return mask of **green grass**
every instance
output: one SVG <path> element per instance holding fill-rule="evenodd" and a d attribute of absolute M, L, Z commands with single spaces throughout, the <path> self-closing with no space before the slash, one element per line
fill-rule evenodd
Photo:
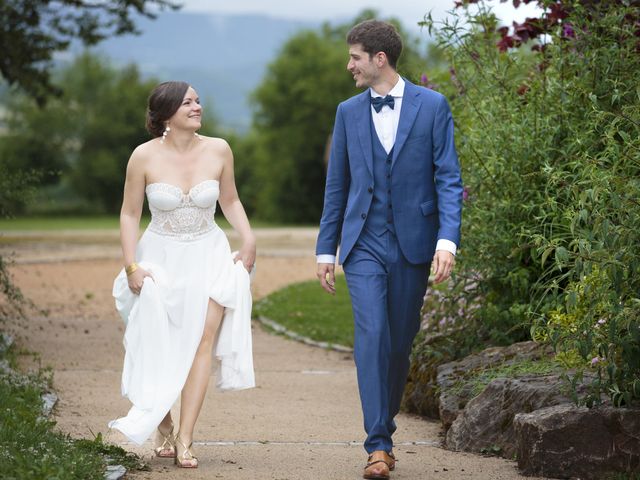
<path fill-rule="evenodd" d="M 147 466 L 134 454 L 128 453 L 118 446 L 103 443 L 100 433 L 94 440 L 76 440 L 65 434 L 56 430 L 54 421 L 41 417 L 42 402 L 41 395 L 46 391 L 51 379 L 44 370 L 30 376 L 3 370 L 0 374 L 0 419 L 0 479 L 37 479 L 102 480 L 107 463 L 124 465 L 128 470 L 148 470 Z M 12 348 L 8 353 L 0 354 L 0 360 L 5 360 L 15 368 L 15 355 Z"/>
<path fill-rule="evenodd" d="M 498 378 L 513 378 L 525 375 L 545 375 L 561 371 L 561 367 L 554 359 L 543 359 L 539 360 L 525 360 L 510 364 L 506 364 L 475 370 L 469 373 L 455 383 L 452 388 L 452 392 L 459 395 L 466 387 L 470 387 L 470 398 L 475 397 L 483 391 L 490 382 Z"/>
<path fill-rule="evenodd" d="M 299 334 L 317 341 L 323 341 L 346 346 L 353 346 L 353 325 L 351 305 L 344 276 L 339 274 L 336 278 L 336 286 L 337 292 L 335 296 L 329 295 L 322 289 L 317 281 L 311 281 L 294 284 L 275 292 L 261 300 L 254 305 L 254 315 L 264 316 Z"/>
<path fill-rule="evenodd" d="M 640 473 L 619 473 L 612 476 L 608 477 L 608 480 L 640 480 Z"/>

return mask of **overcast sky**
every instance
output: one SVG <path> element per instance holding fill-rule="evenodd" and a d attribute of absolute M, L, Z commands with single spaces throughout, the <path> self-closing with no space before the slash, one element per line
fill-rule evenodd
<path fill-rule="evenodd" d="M 435 19 L 445 17 L 447 11 L 451 10 L 454 4 L 453 0 L 318 0 L 312 1 L 297 0 L 177 0 L 184 5 L 183 10 L 217 13 L 259 13 L 282 18 L 328 21 L 350 19 L 366 8 L 372 8 L 378 11 L 383 17 L 394 16 L 400 19 L 406 27 L 414 26 L 418 21 L 422 20 L 425 14 L 431 10 Z M 499 17 L 506 23 L 510 24 L 512 20 L 522 21 L 525 17 L 534 15 L 536 10 L 533 4 L 522 5 L 517 9 L 513 9 L 511 0 L 505 3 L 501 3 L 497 0 L 492 0 L 490 3 Z"/>

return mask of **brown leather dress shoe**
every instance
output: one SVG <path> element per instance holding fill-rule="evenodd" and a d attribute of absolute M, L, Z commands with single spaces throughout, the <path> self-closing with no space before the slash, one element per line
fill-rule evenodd
<path fill-rule="evenodd" d="M 395 459 L 392 454 L 390 455 L 384 451 L 381 450 L 372 452 L 369 456 L 364 471 L 363 478 L 367 479 L 389 480 L 389 472 L 395 468 Z"/>
<path fill-rule="evenodd" d="M 389 465 L 389 470 L 392 471 L 395 469 L 396 463 L 396 458 L 392 451 L 387 453 L 390 458 Z"/>

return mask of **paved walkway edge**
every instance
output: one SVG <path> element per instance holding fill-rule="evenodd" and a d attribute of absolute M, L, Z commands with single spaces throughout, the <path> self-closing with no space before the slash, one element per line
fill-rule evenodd
<path fill-rule="evenodd" d="M 353 353 L 353 348 L 328 342 L 320 342 L 301 335 L 288 329 L 282 325 L 270 319 L 263 316 L 257 316 L 256 318 L 261 324 L 274 331 L 280 334 L 282 334 L 292 339 L 308 345 L 325 349 L 346 353 Z"/>

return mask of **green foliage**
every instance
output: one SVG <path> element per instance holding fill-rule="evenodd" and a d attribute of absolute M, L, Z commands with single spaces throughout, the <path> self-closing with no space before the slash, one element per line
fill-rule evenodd
<path fill-rule="evenodd" d="M 25 299 L 20 289 L 14 283 L 8 268 L 8 263 L 5 256 L 0 255 L 0 299 L 2 300 L 0 303 L 0 334 L 3 332 L 2 328 L 10 318 L 16 318 L 25 319 L 25 309 L 32 306 L 31 302 Z"/>
<path fill-rule="evenodd" d="M 74 191 L 88 201 L 98 200 L 104 212 L 118 212 L 121 204 L 126 167 L 130 154 L 137 145 L 147 141 L 149 137 L 144 128 L 146 99 L 156 82 L 152 80 L 142 81 L 135 65 L 118 71 L 96 57 L 85 55 L 77 58 L 75 65 L 64 73 L 62 83 L 68 87 L 62 100 L 66 105 L 66 116 L 73 118 L 73 138 L 78 139 L 73 151 L 65 151 L 70 164 L 69 178 Z"/>
<path fill-rule="evenodd" d="M 66 50 L 73 39 L 79 39 L 86 45 L 93 45 L 107 37 L 137 32 L 132 19 L 132 13 L 154 19 L 156 9 L 179 8 L 173 2 L 165 0 L 123 0 L 116 2 L 96 2 L 81 0 L 14 0 L 0 2 L 0 43 L 3 52 L 0 62 L 0 75 L 11 85 L 18 85 L 32 96 L 42 105 L 50 94 L 59 95 L 62 89 L 52 84 L 50 78 L 51 61 L 54 52 Z"/>
<path fill-rule="evenodd" d="M 343 275 L 337 275 L 336 280 L 336 286 L 337 292 L 335 296 L 329 295 L 320 288 L 317 281 L 311 281 L 294 284 L 277 291 L 269 295 L 255 304 L 253 311 L 255 315 L 266 317 L 299 334 L 317 341 L 325 341 L 331 343 L 348 346 L 353 346 L 353 335 L 354 331 L 351 306 L 345 280 Z"/>
<path fill-rule="evenodd" d="M 48 389 L 50 378 L 43 372 L 26 376 L 5 368 L 0 375 L 0 398 L 2 398 L 2 422 L 0 422 L 0 476 L 4 479 L 19 479 L 50 478 L 88 480 L 104 478 L 104 471 L 107 463 L 124 465 L 129 469 L 149 469 L 137 456 L 116 446 L 104 444 L 100 433 L 94 440 L 74 440 L 67 435 L 55 430 L 55 422 L 42 416 L 42 396 Z M 2 348 L 0 360 L 15 366 L 15 356 L 12 349 L 7 352 Z"/>
<path fill-rule="evenodd" d="M 65 87 L 64 94 L 59 98 L 52 98 L 45 107 L 38 108 L 31 99 L 21 95 L 12 96 L 8 104 L 7 135 L 0 137 L 0 157 L 8 172 L 17 175 L 26 170 L 41 172 L 42 192 L 36 207 L 45 212 L 58 208 L 63 211 L 79 211 L 83 213 L 118 212 L 121 204 L 126 165 L 131 153 L 136 146 L 148 140 L 149 136 L 145 129 L 145 107 L 148 95 L 157 82 L 153 79 L 143 80 L 135 66 L 116 69 L 99 57 L 86 53 L 76 58 L 70 66 L 58 73 L 56 83 Z M 208 115 L 204 120 L 203 134 L 215 133 L 217 129 L 215 119 Z M 13 204 L 14 210 L 24 209 L 24 203 L 15 197 Z M 62 202 L 55 204 L 51 197 L 61 198 Z"/>
<path fill-rule="evenodd" d="M 294 36 L 286 43 L 277 59 L 270 65 L 262 85 L 255 91 L 254 98 L 258 108 L 254 118 L 254 128 L 257 134 L 255 150 L 256 176 L 263 181 L 256 198 L 256 215 L 266 219 L 296 223 L 316 221 L 319 217 L 322 203 L 327 147 L 330 137 L 337 103 L 355 93 L 353 82 L 343 71 L 346 60 L 344 41 L 311 31 L 304 31 Z"/>
<path fill-rule="evenodd" d="M 30 199 L 35 195 L 37 185 L 42 176 L 41 172 L 31 169 L 15 169 L 9 166 L 6 157 L 2 156 L 2 148 L 0 143 L 0 218 L 10 216 Z"/>
<path fill-rule="evenodd" d="M 619 473 L 607 478 L 607 480 L 640 480 L 640 473 Z"/>
<path fill-rule="evenodd" d="M 549 42 L 538 52 L 531 51 L 530 44 L 502 52 L 497 49 L 496 19 L 481 1 L 475 14 L 465 8 L 461 16 L 440 26 L 436 34 L 453 67 L 451 82 L 444 87 L 451 101 L 457 128 L 457 141 L 468 198 L 464 210 L 462 247 L 452 289 L 433 316 L 430 330 L 459 329 L 458 339 L 472 348 L 488 344 L 503 344 L 528 338 L 532 327 L 535 339 L 551 341 L 563 363 L 588 365 L 597 356 L 598 376 L 588 402 L 598 401 L 601 393 L 608 393 L 616 404 L 629 404 L 640 392 L 640 249 L 640 92 L 637 81 L 640 71 L 636 31 L 640 8 L 616 2 L 584 6 L 575 1 L 566 20 L 550 31 Z M 461 19 L 469 21 L 463 29 Z M 565 34 L 569 25 L 573 35 Z"/>
<path fill-rule="evenodd" d="M 34 193 L 34 184 L 39 177 L 37 173 L 29 170 L 12 172 L 7 169 L 4 160 L 0 155 L 0 221 L 10 217 L 14 211 L 15 206 L 32 197 Z M 4 333 L 3 328 L 9 318 L 25 319 L 25 308 L 34 306 L 29 301 L 25 299 L 19 288 L 14 284 L 9 269 L 9 263 L 6 256 L 0 255 L 0 334 Z"/>
<path fill-rule="evenodd" d="M 242 198 L 256 215 L 267 220 L 294 223 L 317 223 L 321 214 L 329 143 L 338 103 L 359 92 L 346 68 L 348 57 L 348 47 L 345 39 L 347 31 L 357 22 L 376 16 L 375 12 L 367 9 L 352 22 L 334 27 L 327 24 L 319 31 L 301 31 L 286 42 L 275 61 L 270 65 L 263 82 L 254 93 L 253 98 L 256 108 L 252 133 L 243 149 L 249 153 L 253 163 L 246 196 L 241 192 Z M 405 38 L 405 49 L 399 61 L 400 72 L 415 81 L 420 75 L 424 56 L 420 55 L 418 41 L 402 30 L 401 24 L 394 21 Z"/>

